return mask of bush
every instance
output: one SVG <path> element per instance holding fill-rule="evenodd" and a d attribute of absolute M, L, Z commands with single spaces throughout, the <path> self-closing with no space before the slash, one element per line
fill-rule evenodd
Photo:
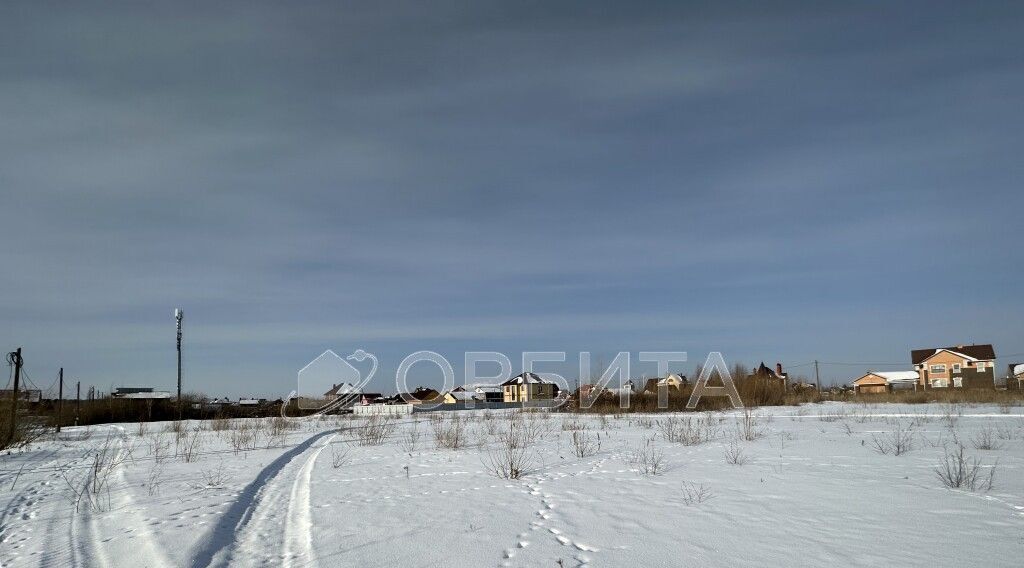
<path fill-rule="evenodd" d="M 683 503 L 689 506 L 703 503 L 714 497 L 709 487 L 704 484 L 696 484 L 692 482 L 684 482 L 682 485 Z"/>
<path fill-rule="evenodd" d="M 451 416 L 450 420 L 445 421 L 443 417 L 439 420 L 432 420 L 431 425 L 433 430 L 436 447 L 456 450 L 462 448 L 466 443 L 467 439 L 464 421 L 458 414 Z"/>
<path fill-rule="evenodd" d="M 373 415 L 366 420 L 365 424 L 354 428 L 357 440 L 360 445 L 367 446 L 377 446 L 382 445 L 391 434 L 394 428 L 391 418 L 387 416 Z"/>
<path fill-rule="evenodd" d="M 700 416 L 695 418 L 690 416 L 674 416 L 658 421 L 659 430 L 666 441 L 690 446 L 702 444 L 716 438 L 719 434 L 719 429 L 714 417 L 710 414 L 704 413 Z"/>
<path fill-rule="evenodd" d="M 579 458 L 588 457 L 597 454 L 601 448 L 601 443 L 600 434 L 598 433 L 591 437 L 584 431 L 572 431 L 572 438 L 574 454 Z"/>
<path fill-rule="evenodd" d="M 726 463 L 733 465 L 738 465 L 742 466 L 748 462 L 749 458 L 744 452 L 741 446 L 736 441 L 732 441 L 727 447 L 724 454 Z"/>
<path fill-rule="evenodd" d="M 532 443 L 531 437 L 523 420 L 510 419 L 508 430 L 499 434 L 500 444 L 498 448 L 485 454 L 483 461 L 485 466 L 492 474 L 505 479 L 519 479 L 533 469 L 536 465 L 537 458 L 535 453 L 530 450 Z"/>
<path fill-rule="evenodd" d="M 901 422 L 897 422 L 894 430 L 886 435 L 881 437 L 874 434 L 872 436 L 873 442 L 872 447 L 878 453 L 885 455 L 891 453 L 897 457 L 912 450 L 913 448 L 914 433 L 912 428 L 904 428 Z"/>
<path fill-rule="evenodd" d="M 631 456 L 631 462 L 637 466 L 640 473 L 644 475 L 659 475 L 664 472 L 667 467 L 667 462 L 664 453 L 658 449 L 653 443 L 653 439 L 649 439 L 634 450 Z"/>
<path fill-rule="evenodd" d="M 945 487 L 950 488 L 961 488 L 973 491 L 989 491 L 993 488 L 996 469 L 998 462 L 989 467 L 987 476 L 983 474 L 981 463 L 979 459 L 966 457 L 965 448 L 962 444 L 957 444 L 954 450 L 946 449 L 944 458 L 935 469 L 935 473 Z"/>

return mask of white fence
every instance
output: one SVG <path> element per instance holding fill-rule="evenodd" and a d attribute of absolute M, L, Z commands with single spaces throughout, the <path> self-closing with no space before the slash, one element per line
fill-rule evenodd
<path fill-rule="evenodd" d="M 392 416 L 403 416 L 412 414 L 413 410 L 413 405 L 409 404 L 396 404 L 392 405 L 378 404 L 372 405 L 356 405 L 352 407 L 353 414 L 357 416 L 383 415 Z"/>

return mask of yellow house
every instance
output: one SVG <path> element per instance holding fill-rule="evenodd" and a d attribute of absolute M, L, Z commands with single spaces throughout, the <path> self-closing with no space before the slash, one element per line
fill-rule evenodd
<path fill-rule="evenodd" d="M 996 356 L 992 344 L 961 346 L 912 350 L 911 358 L 918 375 L 918 383 L 921 388 L 994 388 L 994 368 Z"/>
<path fill-rule="evenodd" d="M 557 385 L 544 379 L 535 373 L 523 373 L 502 384 L 504 402 L 527 402 L 535 400 L 550 400 L 555 398 L 559 390 Z"/>
<path fill-rule="evenodd" d="M 472 401 L 473 402 L 484 402 L 485 398 L 484 396 L 472 391 L 451 391 L 444 394 L 444 403 L 449 404 L 464 403 Z"/>

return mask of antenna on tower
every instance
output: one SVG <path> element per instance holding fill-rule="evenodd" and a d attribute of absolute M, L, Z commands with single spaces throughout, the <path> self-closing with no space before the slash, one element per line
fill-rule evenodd
<path fill-rule="evenodd" d="M 182 360 L 181 356 L 182 338 L 182 332 L 183 310 L 177 307 L 174 312 L 177 334 L 177 398 L 178 414 L 178 419 L 182 420 L 182 407 L 181 403 L 182 389 Z"/>

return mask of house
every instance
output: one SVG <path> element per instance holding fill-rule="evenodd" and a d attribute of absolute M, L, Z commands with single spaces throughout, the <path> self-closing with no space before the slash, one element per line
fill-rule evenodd
<path fill-rule="evenodd" d="M 243 398 L 239 398 L 237 405 L 240 407 L 258 407 L 262 405 L 267 403 L 267 399 Z"/>
<path fill-rule="evenodd" d="M 444 394 L 444 404 L 451 404 L 473 402 L 485 402 L 485 397 L 482 395 L 473 391 L 462 391 L 454 390 Z"/>
<path fill-rule="evenodd" d="M 635 383 L 630 379 L 620 388 L 606 388 L 601 394 L 612 397 L 619 397 L 627 393 L 631 395 L 636 392 Z"/>
<path fill-rule="evenodd" d="M 1009 367 L 1009 372 L 1006 381 L 1006 386 L 1008 390 L 1016 390 L 1020 391 L 1024 390 L 1024 363 L 1019 364 L 1011 364 Z"/>
<path fill-rule="evenodd" d="M 647 379 L 641 392 L 645 394 L 657 394 L 659 387 L 668 387 L 672 393 L 672 389 L 679 391 L 685 389 L 689 384 L 686 376 L 681 374 L 671 373 L 667 376 L 662 378 L 653 378 Z"/>
<path fill-rule="evenodd" d="M 352 395 L 359 394 L 359 390 L 353 385 L 343 382 L 344 383 L 332 385 L 331 389 L 324 393 L 323 397 L 328 400 L 335 400 L 342 397 L 346 397 Z"/>
<path fill-rule="evenodd" d="M 381 404 L 386 400 L 381 393 L 364 393 L 359 394 L 359 404 L 363 406 L 374 404 Z"/>
<path fill-rule="evenodd" d="M 496 384 L 488 384 L 480 383 L 478 384 L 469 384 L 455 388 L 452 392 L 473 392 L 481 396 L 479 400 L 485 402 L 503 402 L 503 390 L 501 386 Z"/>
<path fill-rule="evenodd" d="M 918 381 L 919 386 L 924 389 L 939 388 L 994 388 L 995 362 L 996 357 L 992 344 L 982 344 L 980 345 L 959 345 L 952 347 L 920 349 L 911 351 L 912 363 L 919 376 Z"/>
<path fill-rule="evenodd" d="M 547 380 L 532 372 L 524 372 L 501 384 L 503 391 L 503 402 L 526 402 L 536 400 L 550 400 L 555 398 L 559 391 L 558 386 L 552 382 Z"/>
<path fill-rule="evenodd" d="M 410 393 L 398 393 L 390 398 L 385 399 L 386 403 L 391 404 L 411 404 L 415 405 L 427 402 L 438 402 L 439 399 L 443 400 L 441 393 L 434 389 L 426 387 L 418 387 Z"/>
<path fill-rule="evenodd" d="M 785 387 L 788 383 L 788 373 L 783 372 L 783 367 L 781 363 L 777 363 L 775 369 L 768 368 L 763 361 L 752 374 L 748 376 L 748 379 L 766 380 L 772 383 L 779 383 Z"/>
<path fill-rule="evenodd" d="M 656 386 L 666 386 L 680 390 L 688 386 L 688 378 L 684 375 L 672 373 L 663 378 L 657 379 Z"/>
<path fill-rule="evenodd" d="M 917 371 L 869 371 L 864 375 L 853 382 L 854 392 L 858 394 L 873 394 L 890 392 L 896 389 L 913 387 L 917 384 L 919 376 Z"/>

